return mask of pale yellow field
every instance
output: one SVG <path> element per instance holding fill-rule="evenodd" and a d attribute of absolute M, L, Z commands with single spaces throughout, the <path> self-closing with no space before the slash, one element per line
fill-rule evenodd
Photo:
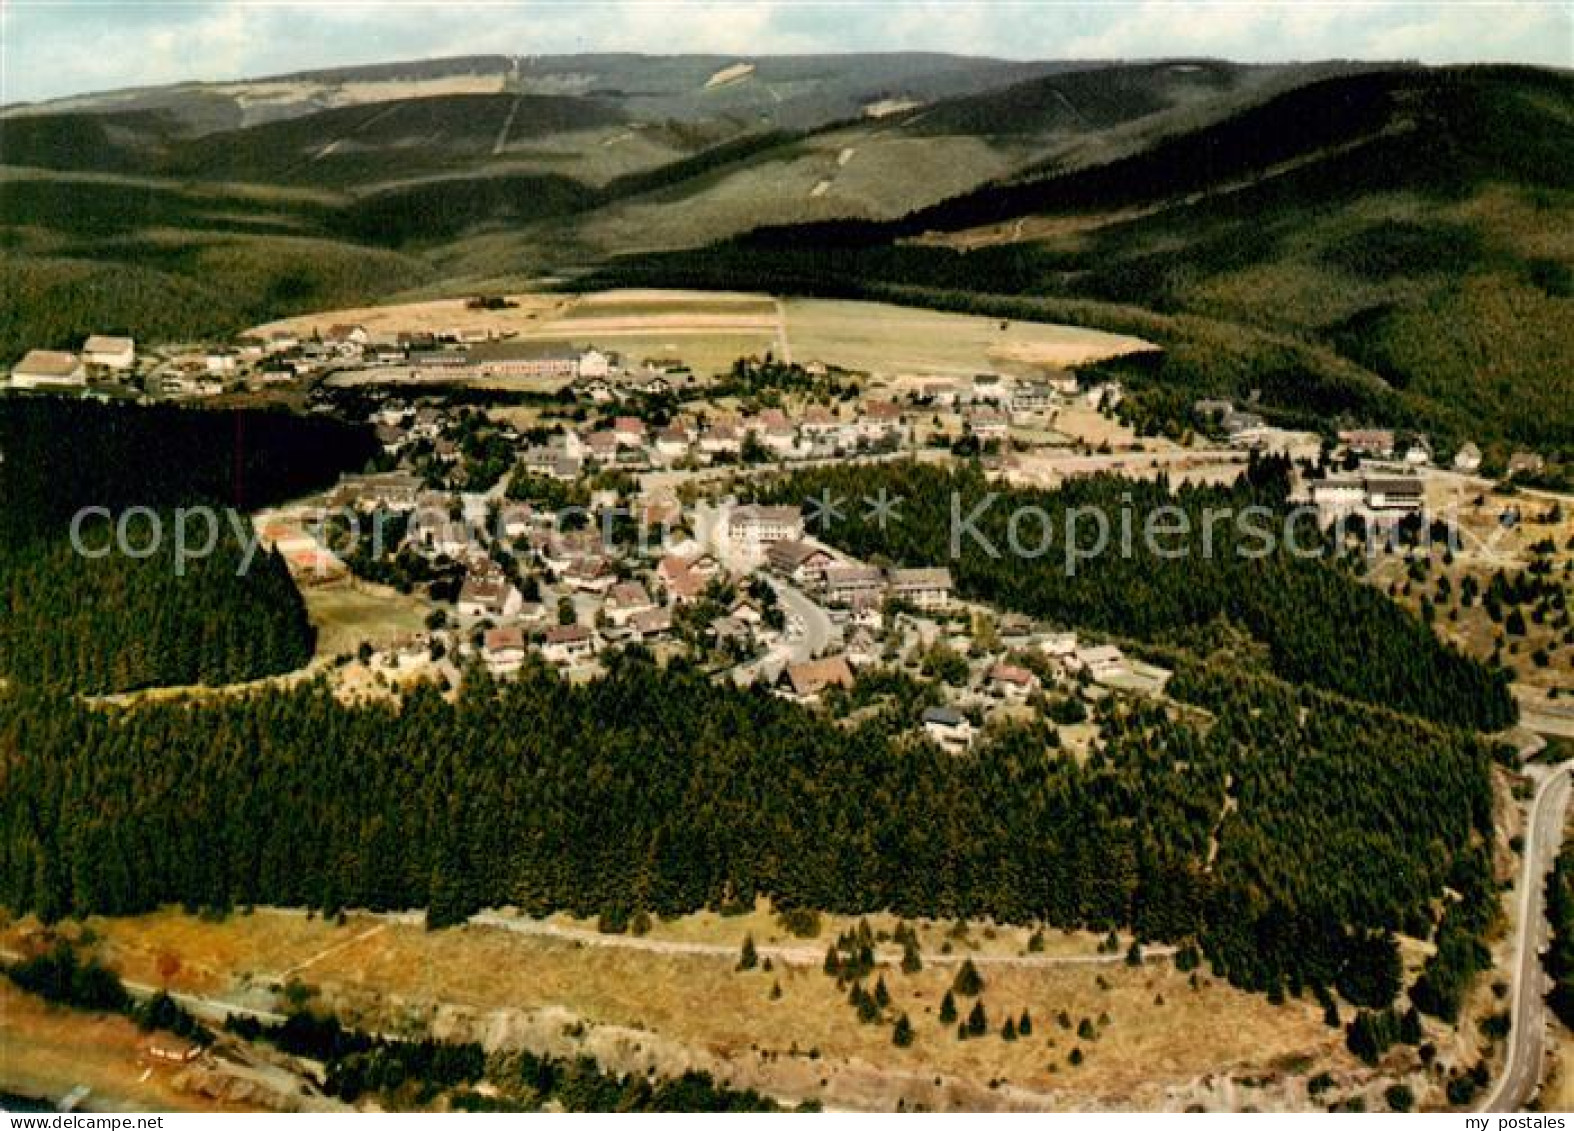
<path fill-rule="evenodd" d="M 680 358 L 702 375 L 726 371 L 739 356 L 773 354 L 800 362 L 817 361 L 891 378 L 962 377 L 989 372 L 1031 374 L 1046 367 L 1063 367 L 1150 347 L 1142 340 L 1083 328 L 937 312 L 886 304 L 804 299 L 775 300 L 760 294 L 637 290 L 619 290 L 570 299 L 534 294 L 511 295 L 518 308 L 498 311 L 469 310 L 460 299 L 324 312 L 270 323 L 252 332 L 264 333 L 282 328 L 305 336 L 335 324 L 360 324 L 373 334 L 406 331 L 482 331 L 540 341 L 559 341 L 619 351 L 632 359 Z"/>
<path fill-rule="evenodd" d="M 1063 367 L 1151 347 L 1138 339 L 1083 328 L 954 314 L 884 304 L 843 302 L 812 299 L 788 299 L 786 304 L 788 331 L 795 361 L 817 360 L 880 374 L 964 377 L 990 372 L 1030 373 L 1040 366 Z"/>
<path fill-rule="evenodd" d="M 508 309 L 491 311 L 467 308 L 465 299 L 448 299 L 324 311 L 277 320 L 253 328 L 246 333 L 263 336 L 277 330 L 308 337 L 315 332 L 325 332 L 335 324 L 360 325 L 373 334 L 406 332 L 419 333 L 489 331 L 495 334 L 521 333 L 566 309 L 569 301 L 558 296 L 515 294 L 507 297 L 518 306 Z"/>

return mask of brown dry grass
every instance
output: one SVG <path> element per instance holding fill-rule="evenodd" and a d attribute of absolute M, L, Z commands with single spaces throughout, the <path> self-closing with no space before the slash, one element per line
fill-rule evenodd
<path fill-rule="evenodd" d="M 533 294 L 512 294 L 507 297 L 518 305 L 513 308 L 493 311 L 468 309 L 464 298 L 329 310 L 283 319 L 259 326 L 248 332 L 258 334 L 281 331 L 307 336 L 336 324 L 360 324 L 370 333 L 467 331 L 522 332 L 565 310 L 569 302 L 561 297 Z"/>
<path fill-rule="evenodd" d="M 568 299 L 537 294 L 511 294 L 518 308 L 498 311 L 470 310 L 454 299 L 322 312 L 269 323 L 256 332 L 286 329 L 305 336 L 336 323 L 359 323 L 372 332 L 482 330 L 533 340 L 565 340 L 580 344 L 592 342 L 638 358 L 680 357 L 702 374 L 724 371 L 739 356 L 782 353 L 778 304 L 768 296 L 751 293 L 617 290 Z M 1138 339 L 1075 327 L 995 319 L 871 303 L 791 299 L 782 304 L 790 355 L 799 361 L 818 360 L 877 374 L 966 376 L 999 370 L 1027 373 L 1084 362 L 1148 347 Z"/>
<path fill-rule="evenodd" d="M 91 1111 L 215 1111 L 251 1109 L 190 1093 L 178 1083 L 183 1069 L 145 1064 L 140 1054 L 145 1038 L 129 1020 L 116 1016 L 84 1013 L 48 1005 L 0 980 L 0 1088 L 24 1095 L 57 1100 L 81 1084 L 91 1089 L 84 1106 Z"/>
<path fill-rule="evenodd" d="M 1574 505 L 1563 499 L 1562 517 L 1552 522 L 1541 522 L 1553 505 L 1553 497 L 1523 493 L 1508 495 L 1454 476 L 1436 476 L 1427 483 L 1427 506 L 1432 513 L 1447 517 L 1462 529 L 1462 550 L 1449 565 L 1440 546 L 1433 549 L 1425 582 L 1410 582 L 1410 593 L 1405 593 L 1407 560 L 1401 555 L 1383 555 L 1375 564 L 1368 578 L 1386 591 L 1397 585 L 1396 599 L 1411 609 L 1419 609 L 1422 596 L 1435 596 L 1439 577 L 1448 577 L 1454 594 L 1448 606 L 1440 606 L 1435 624 L 1438 635 L 1479 659 L 1490 658 L 1500 637 L 1504 642 L 1503 658 L 1534 700 L 1554 688 L 1565 695 L 1574 690 L 1574 646 L 1562 643 L 1563 630 L 1548 623 L 1539 625 L 1531 618 L 1529 606 L 1523 608 L 1527 631 L 1523 637 L 1508 637 L 1502 624 L 1494 623 L 1479 600 L 1467 609 L 1458 604 L 1459 587 L 1466 576 L 1473 576 L 1483 591 L 1494 572 L 1513 577 L 1533 561 L 1532 545 L 1549 538 L 1556 548 L 1550 556 L 1556 577 L 1568 578 L 1562 571 L 1574 557 L 1569 547 L 1574 536 Z M 1498 517 L 1509 507 L 1518 507 L 1523 520 L 1513 529 L 1502 527 Z M 1536 666 L 1531 657 L 1539 648 L 1545 648 L 1551 662 L 1545 667 Z"/>
<path fill-rule="evenodd" d="M 475 927 L 429 933 L 417 926 L 353 917 L 343 926 L 265 911 L 213 923 L 166 911 L 133 919 L 93 921 L 108 959 L 130 979 L 160 981 L 203 993 L 251 994 L 289 969 L 310 962 L 296 977 L 318 988 L 327 1002 L 366 1023 L 391 1028 L 442 1021 L 451 1035 L 544 1034 L 623 1064 L 624 1069 L 707 1067 L 726 1078 L 795 1099 L 823 1097 L 827 1104 L 890 1109 L 900 1100 L 927 1106 L 1060 1108 L 1181 1106 L 1212 1094 L 1199 1081 L 1224 1072 L 1272 1078 L 1330 1066 L 1342 1073 L 1352 1069 L 1338 1033 L 1325 1027 L 1309 1000 L 1277 1007 L 1203 976 L 1195 987 L 1165 959 L 1140 967 L 983 967 L 991 1035 L 962 1042 L 935 1017 L 955 969 L 933 961 L 913 976 L 888 963 L 882 972 L 894 1002 L 885 1024 L 860 1025 L 842 990 L 815 965 L 736 973 L 732 957 L 659 954 Z M 768 942 L 774 925 L 763 910 L 739 920 L 700 916 L 657 928 L 670 938 L 738 939 L 746 929 Z M 1027 941 L 1018 931 L 997 931 L 993 940 L 976 924 L 969 933 L 980 947 L 1013 954 Z M 1034 1017 L 1033 1037 L 1008 1043 L 998 1036 L 1000 1023 L 1025 1009 Z M 907 1012 L 919 1036 L 912 1049 L 894 1048 L 889 1024 L 897 1010 Z M 1089 936 L 1050 936 L 1049 945 L 1087 954 Z M 1265 1106 L 1290 1101 L 1272 1085 L 1250 1099 Z M 923 931 L 931 960 L 946 928 L 929 924 Z M 1075 1029 L 1085 1017 L 1100 1030 L 1095 1040 L 1078 1039 Z M 1071 1048 L 1081 1047 L 1086 1063 L 1071 1067 Z M 1055 1022 L 1061 1010 L 1069 1016 L 1070 1031 Z"/>
<path fill-rule="evenodd" d="M 358 583 L 328 586 L 304 586 L 302 592 L 309 618 L 318 632 L 316 658 L 323 659 L 354 652 L 363 641 L 378 647 L 423 630 L 426 616 L 434 606 L 420 598 L 401 594 L 390 588 Z"/>

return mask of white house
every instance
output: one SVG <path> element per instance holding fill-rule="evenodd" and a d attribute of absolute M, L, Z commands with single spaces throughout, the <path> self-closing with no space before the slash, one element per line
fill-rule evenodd
<path fill-rule="evenodd" d="M 797 584 L 813 584 L 819 581 L 826 568 L 832 565 L 835 559 L 823 548 L 798 540 L 786 540 L 771 545 L 766 552 L 767 565 Z"/>
<path fill-rule="evenodd" d="M 672 631 L 673 619 L 671 610 L 666 608 L 651 608 L 630 616 L 627 625 L 632 636 L 642 641 L 667 635 Z"/>
<path fill-rule="evenodd" d="M 891 569 L 887 579 L 891 596 L 926 611 L 940 610 L 949 606 L 952 596 L 953 584 L 949 569 L 944 567 Z"/>
<path fill-rule="evenodd" d="M 740 455 L 742 450 L 742 435 L 739 429 L 729 424 L 717 424 L 709 429 L 700 439 L 700 450 L 708 455 Z"/>
<path fill-rule="evenodd" d="M 986 409 L 977 409 L 967 415 L 966 422 L 968 429 L 982 442 L 1004 440 L 1008 434 L 1008 419 L 1002 412 Z"/>
<path fill-rule="evenodd" d="M 1482 454 L 1478 446 L 1472 442 L 1467 442 L 1456 451 L 1453 463 L 1454 470 L 1464 473 L 1473 473 L 1479 470 L 1482 460 Z"/>
<path fill-rule="evenodd" d="M 589 348 L 580 353 L 577 363 L 577 377 L 584 379 L 603 379 L 609 376 L 612 366 L 608 355 L 594 348 Z"/>
<path fill-rule="evenodd" d="M 1024 699 L 1040 687 L 1039 679 L 1032 671 L 1019 666 L 1003 662 L 995 665 L 988 674 L 988 681 L 991 688 L 1009 699 L 1017 700 Z"/>
<path fill-rule="evenodd" d="M 1359 478 L 1341 477 L 1331 477 L 1311 484 L 1309 489 L 1311 501 L 1318 509 L 1321 520 L 1326 522 L 1335 517 L 1352 512 L 1365 503 L 1366 491 L 1363 481 Z"/>
<path fill-rule="evenodd" d="M 135 356 L 134 339 L 127 337 L 116 337 L 93 335 L 88 338 L 83 349 L 83 359 L 87 364 L 114 370 L 127 370 L 134 364 Z"/>
<path fill-rule="evenodd" d="M 522 629 L 516 627 L 490 629 L 483 635 L 482 657 L 488 668 L 494 674 L 503 674 L 517 670 L 523 662 L 525 655 L 525 640 Z"/>
<path fill-rule="evenodd" d="M 659 432 L 656 437 L 655 448 L 657 456 L 670 463 L 682 459 L 690 451 L 690 440 L 688 435 L 681 427 L 673 425 Z"/>
<path fill-rule="evenodd" d="M 457 610 L 461 615 L 480 618 L 504 619 L 516 616 L 523 604 L 523 597 L 518 589 L 501 576 L 467 578 L 461 588 L 456 605 Z"/>
<path fill-rule="evenodd" d="M 636 582 L 631 581 L 615 584 L 609 590 L 605 600 L 604 609 L 609 619 L 618 626 L 624 626 L 636 615 L 652 610 L 655 606 L 644 586 Z"/>
<path fill-rule="evenodd" d="M 974 730 L 970 721 L 958 711 L 947 707 L 932 707 L 925 710 L 922 717 L 922 723 L 926 734 L 944 748 L 952 751 L 964 749 L 972 743 Z"/>
<path fill-rule="evenodd" d="M 1072 657 L 1072 663 L 1075 670 L 1085 671 L 1095 680 L 1123 673 L 1127 668 L 1126 658 L 1118 647 L 1108 644 L 1079 647 Z"/>
<path fill-rule="evenodd" d="M 1388 511 L 1400 510 L 1409 511 L 1421 510 L 1424 502 L 1424 489 L 1421 480 L 1414 476 L 1390 476 L 1386 477 L 1367 477 L 1364 481 L 1366 504 L 1371 510 Z"/>
<path fill-rule="evenodd" d="M 583 625 L 554 626 L 546 632 L 541 649 L 544 657 L 554 663 L 571 664 L 593 656 L 596 650 L 596 642 L 593 633 Z"/>

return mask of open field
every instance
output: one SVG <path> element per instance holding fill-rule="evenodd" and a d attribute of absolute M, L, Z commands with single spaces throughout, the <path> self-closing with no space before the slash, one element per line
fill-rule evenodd
<path fill-rule="evenodd" d="M 1063 367 L 1148 348 L 1140 339 L 1082 328 L 945 313 L 884 304 L 791 298 L 785 303 L 789 336 L 795 361 L 819 360 L 873 373 L 964 377 L 986 372 L 1032 373 L 1040 367 Z"/>
<path fill-rule="evenodd" d="M 723 371 L 738 357 L 770 351 L 800 362 L 817 361 L 892 378 L 965 377 L 987 372 L 1028 374 L 1149 348 L 1141 339 L 1082 328 L 954 314 L 877 303 L 799 299 L 780 302 L 760 293 L 618 290 L 567 299 L 537 294 L 510 295 L 516 307 L 499 311 L 471 310 L 459 299 L 320 312 L 265 324 L 252 333 L 286 330 L 306 336 L 335 324 L 359 324 L 375 334 L 402 331 L 484 332 L 530 340 L 593 344 L 639 359 L 680 358 L 701 374 Z"/>
<path fill-rule="evenodd" d="M 430 605 L 418 598 L 400 594 L 388 588 L 358 582 L 352 585 L 304 586 L 302 592 L 309 616 L 318 633 L 317 659 L 353 652 L 364 640 L 378 647 L 422 630 Z"/>
<path fill-rule="evenodd" d="M 230 1103 L 195 1094 L 176 1080 L 188 1070 L 166 1066 L 149 1067 L 140 1053 L 146 1038 L 130 1020 L 121 1017 L 86 1013 L 51 1006 L 0 979 L 0 1090 L 56 1101 L 80 1085 L 91 1089 L 84 1106 L 89 1111 L 201 1111 L 254 1110 L 250 1105 Z"/>
<path fill-rule="evenodd" d="M 276 331 L 307 336 L 336 324 L 360 324 L 370 333 L 418 332 L 491 332 L 495 334 L 519 333 L 566 308 L 567 302 L 554 296 L 526 294 L 508 295 L 515 307 L 499 310 L 469 309 L 464 299 L 450 299 L 349 308 L 307 314 L 277 320 L 253 328 L 249 333 L 264 335 Z"/>
<path fill-rule="evenodd" d="M 126 978 L 267 1009 L 279 984 L 294 979 L 316 990 L 324 1004 L 368 1027 L 480 1039 L 491 1047 L 527 1047 L 559 1054 L 585 1052 L 620 1070 L 672 1072 L 695 1066 L 788 1100 L 818 1098 L 828 1107 L 1052 1110 L 1083 1107 L 1304 1107 L 1304 1077 L 1325 1068 L 1356 1085 L 1361 1073 L 1310 999 L 1274 1006 L 1260 995 L 1243 994 L 1200 971 L 1194 982 L 1161 956 L 1135 968 L 1114 955 L 1097 964 L 1063 961 L 1096 954 L 1094 936 L 1049 934 L 1044 951 L 1023 958 L 1027 933 L 972 925 L 964 942 L 944 924 L 920 924 L 925 969 L 904 975 L 888 946 L 878 956 L 893 1003 L 880 1024 L 860 1024 L 838 985 L 813 962 L 738 972 L 732 946 L 717 954 L 645 950 L 645 944 L 686 939 L 732 943 L 753 932 L 767 958 L 772 944 L 822 950 L 847 920 L 827 920 L 818 939 L 787 938 L 763 908 L 744 917 L 692 916 L 635 937 L 521 934 L 487 925 L 427 933 L 416 919 L 350 915 L 341 925 L 296 913 L 261 910 L 215 922 L 170 911 L 126 919 L 93 919 L 101 955 Z M 939 953 L 947 940 L 958 954 L 973 946 L 998 961 L 981 961 L 989 1035 L 964 1041 L 935 1016 L 957 966 Z M 906 1012 L 918 1037 L 907 1050 L 891 1045 L 891 1020 Z M 998 1034 L 1004 1019 L 1032 1015 L 1032 1035 L 1007 1042 Z M 964 1017 L 973 1003 L 958 997 Z M 876 917 L 877 930 L 895 922 Z"/>

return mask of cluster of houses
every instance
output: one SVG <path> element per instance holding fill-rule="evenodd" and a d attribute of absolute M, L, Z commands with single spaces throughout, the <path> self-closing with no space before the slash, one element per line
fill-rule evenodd
<path fill-rule="evenodd" d="M 306 337 L 281 330 L 257 339 L 243 339 L 242 349 L 319 364 L 326 362 L 368 368 L 401 369 L 409 377 L 449 380 L 459 377 L 551 379 L 582 384 L 587 397 L 611 399 L 628 391 L 654 392 L 671 391 L 669 367 L 652 366 L 627 371 L 617 353 L 555 341 L 522 339 L 485 330 L 371 332 L 359 324 L 336 324 Z"/>
<path fill-rule="evenodd" d="M 736 463 L 749 457 L 774 461 L 821 459 L 901 445 L 909 431 L 895 405 L 867 405 L 857 418 L 836 418 L 824 410 L 811 410 L 795 423 L 777 408 L 746 416 L 721 416 L 704 421 L 684 414 L 657 428 L 635 415 L 621 415 L 602 420 L 598 426 L 566 429 L 518 453 L 525 470 L 568 483 L 593 470 L 616 469 L 635 473 L 661 468 Z M 419 435 L 404 422 L 378 415 L 379 435 L 387 451 L 394 452 Z"/>
<path fill-rule="evenodd" d="M 1029 630 L 1012 642 L 1012 652 L 1024 658 L 1038 656 L 1043 662 L 1032 665 L 1007 658 L 987 660 L 981 667 L 978 678 L 949 704 L 925 709 L 920 719 L 924 731 L 943 748 L 954 751 L 966 749 L 978 735 L 973 717 L 986 717 L 989 709 L 1023 704 L 1050 682 L 1074 689 L 1089 685 L 1148 696 L 1161 693 L 1172 675 L 1169 671 L 1127 656 L 1116 645 L 1081 643 L 1075 633 L 1059 632 L 1040 633 Z"/>
<path fill-rule="evenodd" d="M 1098 398 L 1095 407 L 1107 397 L 1118 398 L 1118 385 L 1100 385 L 1085 391 L 1075 373 L 1062 371 L 1040 378 L 1013 379 L 994 374 L 980 374 L 966 381 L 950 380 L 926 382 L 913 392 L 917 403 L 944 409 L 994 411 L 1004 413 L 1032 413 L 1049 411 L 1079 397 Z"/>
<path fill-rule="evenodd" d="M 404 548 L 462 574 L 445 639 L 455 657 L 474 656 L 499 677 L 517 671 L 532 653 L 570 670 L 592 665 L 603 650 L 625 644 L 700 649 L 733 678 L 762 681 L 783 698 L 814 704 L 833 688 L 852 688 L 858 671 L 916 647 L 908 635 L 914 624 L 955 634 L 958 652 L 974 655 L 966 686 L 946 688 L 947 703 L 915 714 L 914 725 L 949 750 L 966 750 L 991 712 L 1027 703 L 1052 676 L 1066 686 L 1118 688 L 1133 693 L 1159 692 L 1169 674 L 1130 659 L 1113 645 L 1082 643 L 1071 633 L 1042 633 L 1021 618 L 1006 617 L 1000 624 L 1000 645 L 992 656 L 978 656 L 960 616 L 949 568 L 881 568 L 860 562 L 807 537 L 802 510 L 795 506 L 725 503 L 716 509 L 686 515 L 675 499 L 646 506 L 645 513 L 696 533 L 680 542 L 634 546 L 609 543 L 597 528 L 566 529 L 553 509 L 517 501 L 488 507 L 482 498 L 430 491 L 408 470 L 345 477 L 327 501 L 336 508 L 404 512 Z M 802 617 L 814 615 L 828 626 L 822 637 L 807 631 Z M 1042 662 L 1020 663 L 1021 655 L 1038 655 Z M 773 579 L 768 587 L 748 580 L 760 576 Z"/>
<path fill-rule="evenodd" d="M 894 600 L 927 612 L 943 611 L 951 604 L 953 588 L 950 570 L 944 567 L 884 569 L 853 562 L 818 544 L 792 536 L 774 539 L 764 551 L 765 564 L 785 579 L 817 596 L 824 604 L 837 608 L 860 610 Z M 767 520 L 758 514 L 775 508 L 750 508 L 741 519 L 735 512 L 728 536 L 758 539 L 758 528 Z"/>

